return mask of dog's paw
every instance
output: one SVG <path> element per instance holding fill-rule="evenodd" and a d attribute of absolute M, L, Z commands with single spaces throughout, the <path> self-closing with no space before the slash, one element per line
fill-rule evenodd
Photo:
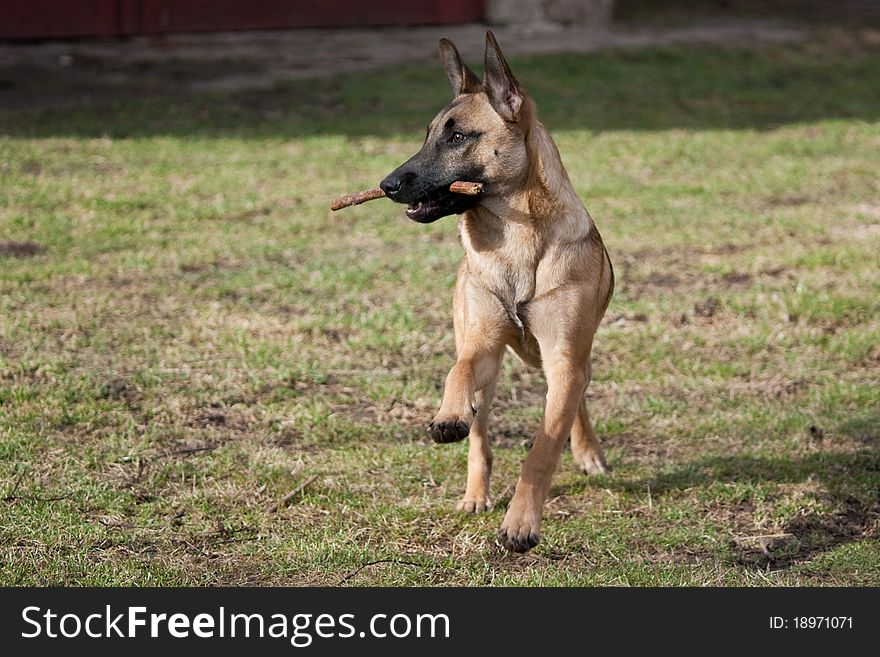
<path fill-rule="evenodd" d="M 522 492 L 520 482 L 507 510 L 498 537 L 503 547 L 512 552 L 523 553 L 537 545 L 540 539 L 540 531 L 543 501 Z"/>
<path fill-rule="evenodd" d="M 479 513 L 492 510 L 494 505 L 492 501 L 487 497 L 482 497 L 472 498 L 466 497 L 457 503 L 457 510 L 469 514 Z"/>
<path fill-rule="evenodd" d="M 519 553 L 524 553 L 537 545 L 540 539 L 540 533 L 539 529 L 527 523 L 520 525 L 512 525 L 508 526 L 506 522 L 498 532 L 498 538 L 503 547 L 509 551 Z"/>
<path fill-rule="evenodd" d="M 448 443 L 460 441 L 467 437 L 470 431 L 470 425 L 461 419 L 441 421 L 434 420 L 427 426 L 427 433 L 432 440 L 437 443 Z"/>
<path fill-rule="evenodd" d="M 574 460 L 578 471 L 584 474 L 591 475 L 607 474 L 611 469 L 607 464 L 603 455 L 599 452 L 590 450 Z"/>

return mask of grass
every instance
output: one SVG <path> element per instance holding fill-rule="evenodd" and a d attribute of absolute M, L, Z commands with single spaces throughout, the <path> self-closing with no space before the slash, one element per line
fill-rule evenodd
<path fill-rule="evenodd" d="M 19 585 L 880 585 L 880 199 L 880 46 L 874 31 L 820 32 L 810 44 L 740 48 L 697 47 L 513 58 L 513 68 L 531 90 L 617 266 L 618 288 L 597 339 L 590 403 L 614 473 L 585 479 L 566 453 L 546 507 L 543 542 L 525 557 L 505 554 L 492 539 L 540 415 L 543 377 L 507 358 L 494 413 L 496 511 L 468 518 L 453 511 L 464 486 L 466 445 L 430 445 L 424 434 L 453 358 L 450 290 L 460 255 L 452 217 L 427 227 L 408 223 L 398 208 L 380 201 L 331 215 L 326 202 L 338 193 L 371 185 L 418 148 L 425 124 L 448 98 L 448 86 L 436 65 L 290 84 L 265 92 L 105 100 L 84 105 L 0 109 L 0 584 Z"/>

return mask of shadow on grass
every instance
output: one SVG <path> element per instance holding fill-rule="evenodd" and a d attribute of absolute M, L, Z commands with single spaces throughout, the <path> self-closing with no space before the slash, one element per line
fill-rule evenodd
<path fill-rule="evenodd" d="M 653 495 L 708 486 L 719 483 L 738 483 L 742 484 L 819 482 L 824 490 L 820 497 L 833 511 L 826 513 L 811 513 L 793 516 L 780 531 L 767 541 L 749 542 L 733 545 L 733 560 L 741 565 L 780 570 L 813 558 L 838 546 L 864 539 L 880 540 L 880 413 L 870 413 L 846 421 L 837 427 L 837 433 L 862 444 L 863 448 L 849 453 L 833 453 L 817 452 L 795 457 L 763 457 L 734 454 L 701 458 L 689 462 L 674 470 L 629 480 L 611 477 L 601 485 L 642 495 L 649 487 Z"/>
<path fill-rule="evenodd" d="M 582 54 L 538 55 L 512 58 L 513 69 L 538 101 L 539 114 L 551 130 L 570 129 L 606 130 L 709 129 L 766 129 L 783 124 L 833 119 L 877 120 L 880 116 L 880 70 L 877 46 L 853 43 L 847 49 L 829 41 L 823 44 L 762 46 L 749 49 L 698 46 Z M 428 121 L 449 99 L 448 83 L 438 65 L 421 65 L 386 71 L 282 84 L 271 90 L 204 94 L 170 93 L 140 88 L 136 70 L 116 96 L 77 105 L 53 100 L 54 105 L 0 110 L 0 134 L 19 137 L 131 137 L 176 136 L 270 138 L 294 138 L 312 135 L 395 136 L 419 141 Z M 3 71 L 8 84 L 15 85 L 15 71 Z M 162 77 L 161 71 L 151 71 L 152 78 Z"/>

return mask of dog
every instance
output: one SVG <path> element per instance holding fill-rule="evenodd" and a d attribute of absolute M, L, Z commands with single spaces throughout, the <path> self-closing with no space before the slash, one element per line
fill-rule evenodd
<path fill-rule="evenodd" d="M 487 32 L 483 80 L 465 64 L 451 40 L 440 39 L 439 58 L 454 90 L 454 99 L 431 120 L 422 149 L 382 180 L 380 187 L 391 200 L 408 205 L 405 215 L 414 222 L 427 223 L 459 213 L 459 236 L 466 255 L 458 271 L 453 300 L 454 327 L 457 360 L 446 378 L 442 404 L 426 432 L 438 444 L 469 439 L 466 491 L 457 508 L 470 514 L 492 509 L 489 486 L 492 458 L 487 429 L 489 410 L 502 357 L 508 348 L 526 363 L 544 370 L 547 382 L 544 415 L 509 504 L 499 534 L 500 543 L 510 551 L 524 553 L 539 543 L 543 506 L 568 437 L 577 468 L 586 474 L 605 473 L 607 465 L 585 404 L 585 393 L 590 380 L 592 339 L 613 294 L 614 276 L 610 258 L 596 227 L 572 185 L 553 139 L 536 116 L 535 104 L 512 73 L 492 32 Z M 475 197 L 449 193 L 449 185 L 457 180 L 483 183 L 483 191 Z"/>

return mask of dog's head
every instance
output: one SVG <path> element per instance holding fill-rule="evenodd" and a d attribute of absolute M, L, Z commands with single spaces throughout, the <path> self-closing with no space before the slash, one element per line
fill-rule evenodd
<path fill-rule="evenodd" d="M 531 102 L 513 75 L 492 33 L 488 32 L 486 37 L 485 72 L 482 81 L 466 66 L 452 42 L 441 38 L 439 50 L 440 59 L 455 92 L 455 99 L 437 114 L 428 127 L 425 141 L 419 152 L 387 176 L 379 185 L 387 196 L 397 202 L 408 204 L 406 216 L 419 223 L 430 223 L 444 216 L 465 212 L 490 195 L 505 193 L 507 189 L 521 184 L 529 169 L 525 140 L 531 113 Z M 484 183 L 484 191 L 477 197 L 448 192 L 450 184 L 456 180 Z"/>

